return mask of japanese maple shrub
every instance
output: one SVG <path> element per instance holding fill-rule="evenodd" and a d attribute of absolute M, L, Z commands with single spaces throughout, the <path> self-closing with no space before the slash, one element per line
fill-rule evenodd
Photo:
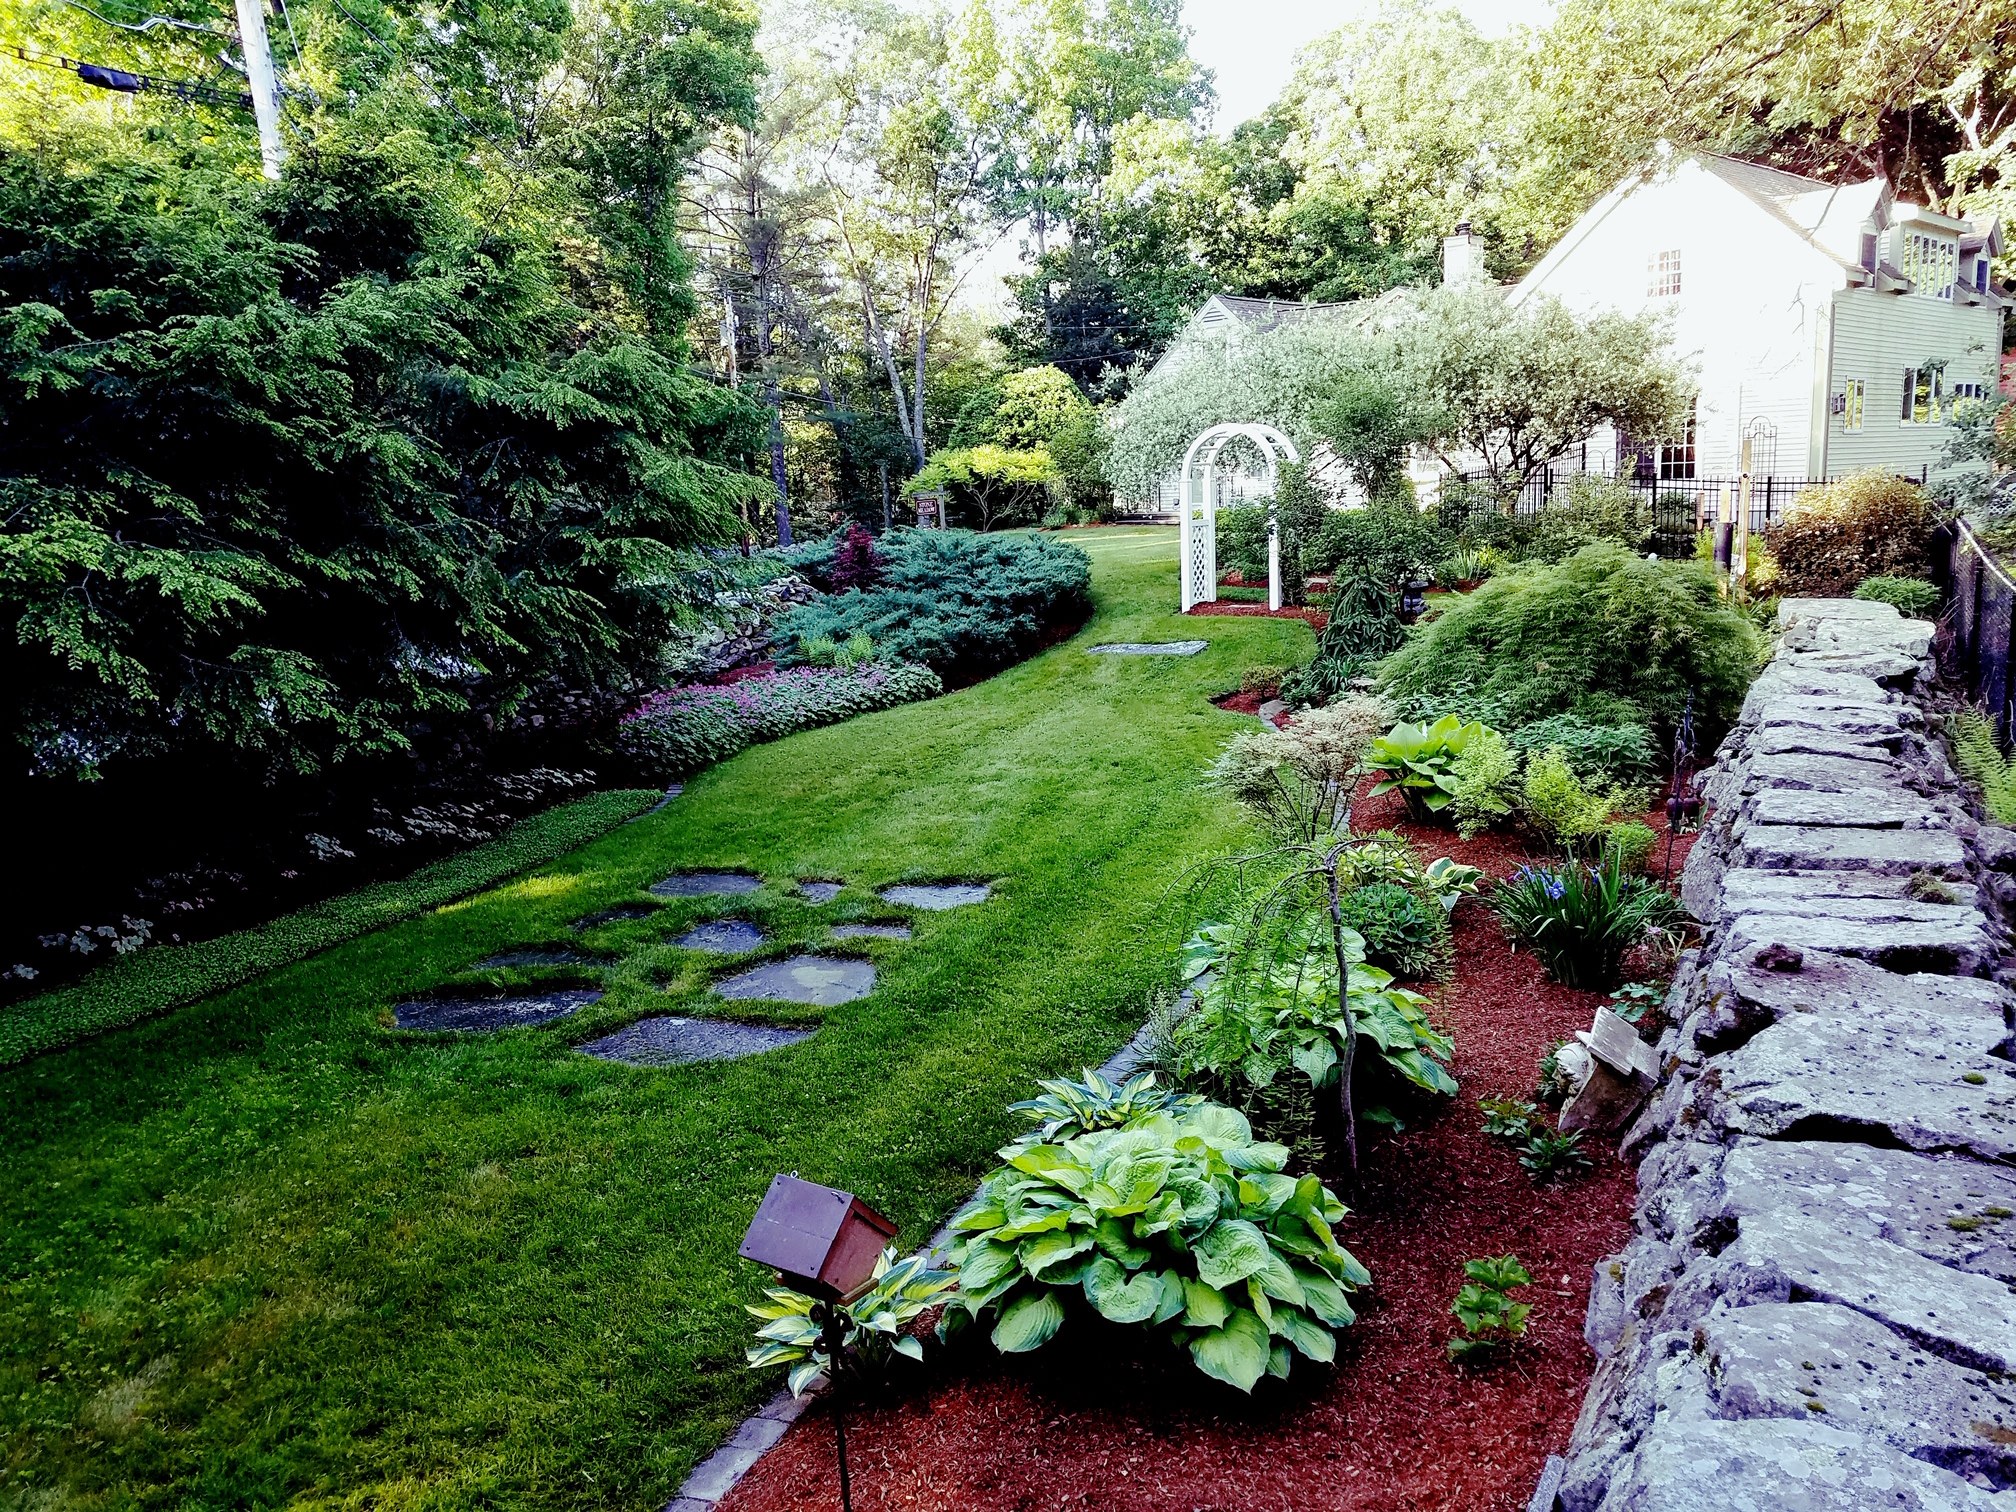
<path fill-rule="evenodd" d="M 1003 1162 L 954 1220 L 958 1284 L 940 1326 L 947 1334 L 977 1321 L 991 1323 L 991 1340 L 1002 1352 L 1019 1353 L 1042 1347 L 1076 1314 L 1157 1331 L 1185 1350 L 1202 1373 L 1249 1392 L 1264 1374 L 1286 1378 L 1296 1355 L 1325 1364 L 1335 1357 L 1334 1331 L 1356 1319 L 1348 1294 L 1370 1283 L 1369 1272 L 1337 1242 L 1333 1227 L 1347 1212 L 1343 1205 L 1315 1176 L 1289 1176 L 1285 1147 L 1255 1141 L 1248 1120 L 1232 1109 L 1208 1103 L 1177 1113 L 1160 1111 L 1126 1125 L 1052 1141 L 1033 1136 L 1000 1151 Z"/>

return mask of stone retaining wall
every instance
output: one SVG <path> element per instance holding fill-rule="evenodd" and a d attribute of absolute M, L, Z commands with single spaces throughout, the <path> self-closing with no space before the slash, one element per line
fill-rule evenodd
<path fill-rule="evenodd" d="M 1779 652 L 1757 681 L 1708 781 L 1711 816 L 1684 873 L 1683 895 L 1705 932 L 1672 988 L 1659 1091 L 1624 1141 L 1640 1164 L 1636 1238 L 1597 1270 L 1585 1333 L 1601 1358 L 1557 1490 L 1564 1512 L 2016 1508 L 2016 1075 L 1997 896 L 2011 895 L 2016 834 L 1976 823 L 1920 703 L 1931 673 L 1930 626 L 1869 602 L 1809 599 L 1784 605 Z"/>

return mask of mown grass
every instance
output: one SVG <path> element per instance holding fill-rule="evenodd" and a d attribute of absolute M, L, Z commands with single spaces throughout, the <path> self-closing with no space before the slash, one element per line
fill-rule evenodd
<path fill-rule="evenodd" d="M 755 749 L 699 777 L 676 803 L 528 876 L 375 933 L 163 1017 L 0 1072 L 0 1505 L 28 1508 L 653 1508 L 777 1381 L 742 1369 L 746 1301 L 762 1281 L 733 1251 L 771 1173 L 783 1169 L 862 1192 L 918 1242 L 970 1188 L 1033 1079 L 1102 1058 L 1132 1030 L 1150 993 L 1168 982 L 1177 921 L 1167 893 L 1194 862 L 1235 842 L 1237 820 L 1197 774 L 1239 719 L 1207 704 L 1249 665 L 1307 658 L 1306 626 L 1258 619 L 1176 620 L 1173 531 L 1074 534 L 1095 556 L 1096 619 L 1073 641 L 978 687 Z M 571 1045 L 652 1011 L 692 1006 L 716 965 L 665 943 L 692 919 L 734 913 L 773 930 L 763 956 L 820 940 L 826 919 L 894 917 L 871 890 L 896 879 L 998 878 L 993 901 L 917 920 L 912 942 L 848 942 L 882 966 L 875 994 L 822 1014 L 813 1040 L 741 1063 L 641 1071 L 579 1057 Z M 390 1029 L 392 1002 L 467 979 L 469 962 L 508 946 L 584 943 L 612 959 L 606 998 L 568 1021 L 488 1037 L 417 1036 Z M 769 884 L 753 899 L 676 901 L 651 918 L 575 935 L 566 921 L 626 901 L 668 870 L 751 867 Z M 1088 657 L 1090 643 L 1196 635 L 1214 644 L 1190 660 Z M 849 892 L 817 911 L 788 894 L 792 877 L 845 878 Z"/>

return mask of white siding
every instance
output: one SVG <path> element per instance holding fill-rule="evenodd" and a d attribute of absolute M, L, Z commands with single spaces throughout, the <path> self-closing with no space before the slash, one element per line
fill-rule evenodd
<path fill-rule="evenodd" d="M 1519 295 L 1549 293 L 1580 312 L 1656 310 L 1668 314 L 1675 356 L 1692 369 L 1699 385 L 1696 472 L 1702 476 L 1733 475 L 1739 464 L 1742 437 L 1760 419 L 1776 427 L 1777 476 L 1802 476 L 1808 469 L 1817 353 L 1831 293 L 1846 280 L 1843 268 L 1776 217 L 1699 165 L 1689 162 L 1626 193 L 1594 224 L 1570 233 L 1570 241 L 1520 287 Z M 1651 262 L 1660 252 L 1679 252 L 1681 293 L 1668 298 L 1649 295 Z"/>
<path fill-rule="evenodd" d="M 1847 432 L 1844 415 L 1828 415 L 1825 464 L 1829 477 L 1874 467 L 1915 475 L 1922 469 L 1936 469 L 1950 432 L 1945 425 L 1903 424 L 1901 418 L 1903 371 L 1929 359 L 1945 359 L 1948 392 L 1956 382 L 1978 382 L 1993 393 L 1999 352 L 2000 308 L 1985 304 L 1972 305 L 1870 289 L 1847 289 L 1836 296 L 1829 396 L 1842 393 L 1849 378 L 1864 379 L 1868 391 L 1862 431 Z"/>

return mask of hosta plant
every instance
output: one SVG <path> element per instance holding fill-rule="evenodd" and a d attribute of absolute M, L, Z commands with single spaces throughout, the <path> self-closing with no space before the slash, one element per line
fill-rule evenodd
<path fill-rule="evenodd" d="M 1337 1242 L 1332 1228 L 1347 1210 L 1317 1178 L 1285 1175 L 1288 1152 L 1280 1145 L 1256 1142 L 1246 1119 L 1232 1109 L 1208 1103 L 1180 1113 L 1160 1112 L 1122 1128 L 1009 1147 L 974 1199 L 954 1217 L 958 1287 L 939 1326 L 948 1333 L 975 1321 L 989 1323 L 996 1348 L 1014 1354 L 1043 1346 L 1075 1313 L 1160 1331 L 1184 1348 L 1203 1373 L 1248 1392 L 1264 1374 L 1287 1377 L 1295 1354 L 1326 1364 L 1335 1357 L 1334 1330 L 1356 1319 L 1348 1294 L 1370 1282 L 1369 1273 Z"/>
<path fill-rule="evenodd" d="M 1455 767 L 1463 752 L 1490 732 L 1479 720 L 1466 723 L 1451 713 L 1430 724 L 1404 722 L 1370 744 L 1364 764 L 1379 777 L 1372 796 L 1398 790 L 1412 815 L 1420 819 L 1436 818 L 1454 801 L 1458 788 Z"/>
<path fill-rule="evenodd" d="M 1561 1132 L 1541 1126 L 1534 1127 L 1520 1146 L 1519 1162 L 1538 1183 L 1544 1183 L 1557 1177 L 1582 1174 L 1590 1169 L 1591 1161 L 1582 1148 L 1580 1131 Z"/>
<path fill-rule="evenodd" d="M 1009 1111 L 1022 1114 L 1040 1127 L 1023 1142 L 1048 1142 L 1106 1129 L 1121 1127 L 1160 1111 L 1187 1112 L 1205 1100 L 1196 1094 L 1182 1094 L 1160 1084 L 1154 1071 L 1143 1072 L 1118 1085 L 1087 1067 L 1078 1083 L 1064 1079 L 1040 1081 L 1042 1096 L 1010 1105 Z"/>
<path fill-rule="evenodd" d="M 922 1342 L 905 1330 L 926 1310 L 944 1300 L 956 1282 L 951 1270 L 931 1269 L 923 1253 L 900 1259 L 892 1246 L 879 1257 L 869 1288 L 849 1302 L 833 1304 L 841 1316 L 843 1359 L 836 1364 L 829 1356 L 825 1332 L 812 1315 L 819 1304 L 811 1297 L 786 1287 L 768 1289 L 769 1304 L 746 1308 L 765 1325 L 758 1330 L 759 1343 L 746 1352 L 750 1368 L 789 1365 L 788 1388 L 800 1396 L 818 1376 L 842 1370 L 868 1379 L 879 1375 L 896 1355 L 922 1360 Z"/>
<path fill-rule="evenodd" d="M 1452 1359 L 1473 1364 L 1497 1356 L 1524 1335 L 1532 1305 L 1511 1300 L 1511 1291 L 1531 1283 L 1531 1276 L 1515 1254 L 1499 1257 L 1468 1260 L 1464 1266 L 1465 1281 L 1450 1309 L 1465 1331 L 1446 1346 Z"/>

